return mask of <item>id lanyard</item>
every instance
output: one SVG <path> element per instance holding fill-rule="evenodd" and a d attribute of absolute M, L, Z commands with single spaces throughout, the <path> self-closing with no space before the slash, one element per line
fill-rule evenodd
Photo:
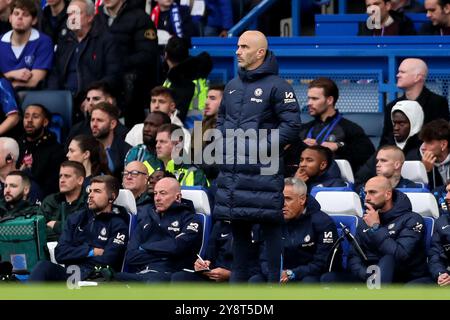
<path fill-rule="evenodd" d="M 326 140 L 339 121 L 342 119 L 342 115 L 341 114 L 337 114 L 339 115 L 329 124 L 323 128 L 315 138 L 316 140 L 316 144 L 320 145 L 322 142 L 326 141 Z M 310 139 L 314 137 L 312 135 L 314 127 L 311 127 L 309 131 L 308 130 L 307 138 Z M 320 140 L 320 144 L 318 140 L 320 139 L 320 137 L 324 134 L 325 132 L 325 134 L 321 141 Z"/>

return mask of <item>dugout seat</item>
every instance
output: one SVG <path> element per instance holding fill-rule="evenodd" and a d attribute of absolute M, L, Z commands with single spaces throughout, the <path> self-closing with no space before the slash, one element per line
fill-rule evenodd
<path fill-rule="evenodd" d="M 320 203 L 322 211 L 330 215 L 337 214 L 341 214 L 357 216 L 362 217 L 363 212 L 361 202 L 358 194 L 352 191 L 321 191 L 316 194 L 315 199 Z"/>

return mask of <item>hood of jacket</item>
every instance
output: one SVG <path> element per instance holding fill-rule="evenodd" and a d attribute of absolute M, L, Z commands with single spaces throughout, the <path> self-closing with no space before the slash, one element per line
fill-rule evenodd
<path fill-rule="evenodd" d="M 412 213 L 412 206 L 410 201 L 408 197 L 403 193 L 394 189 L 393 190 L 393 207 L 389 210 L 379 215 L 381 224 L 384 225 L 388 224 L 397 218 L 402 215 Z"/>
<path fill-rule="evenodd" d="M 247 70 L 240 68 L 238 72 L 240 79 L 244 81 L 252 82 L 269 75 L 277 75 L 279 70 L 278 64 L 275 56 L 272 51 L 267 51 L 266 56 L 262 64 L 257 68 L 253 70 Z"/>
<path fill-rule="evenodd" d="M 393 114 L 397 111 L 401 111 L 408 119 L 410 123 L 410 131 L 408 136 L 405 141 L 401 142 L 402 143 L 396 142 L 397 146 L 399 143 L 402 150 L 409 138 L 419 133 L 423 125 L 424 120 L 424 116 L 423 109 L 417 101 L 406 100 L 402 100 L 397 102 L 394 106 L 391 111 L 391 120 L 393 120 Z"/>

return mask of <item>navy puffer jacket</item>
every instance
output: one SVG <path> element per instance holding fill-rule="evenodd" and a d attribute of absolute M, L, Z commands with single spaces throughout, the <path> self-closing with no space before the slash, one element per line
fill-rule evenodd
<path fill-rule="evenodd" d="M 216 202 L 214 212 L 216 219 L 240 219 L 254 221 L 275 221 L 282 222 L 282 209 L 284 201 L 282 192 L 284 186 L 281 150 L 288 144 L 292 143 L 298 136 L 301 124 L 298 104 L 292 86 L 278 76 L 278 66 L 274 55 L 269 50 L 263 64 L 254 70 L 240 70 L 238 75 L 226 85 L 218 116 L 217 127 L 224 137 L 228 129 L 236 130 L 241 129 L 245 132 L 252 128 L 255 134 L 254 138 L 246 139 L 245 146 L 245 151 L 239 151 L 237 139 L 227 144 L 226 138 L 223 141 L 223 160 L 217 182 Z M 261 164 L 260 158 L 256 159 L 253 155 L 258 154 L 259 145 L 267 145 L 269 152 L 271 148 L 271 132 L 274 128 L 279 130 L 279 147 L 276 151 L 279 155 L 272 155 L 279 163 L 278 170 L 274 170 L 273 174 L 261 174 L 261 167 L 270 168 L 270 163 L 266 165 Z M 269 133 L 258 142 L 259 129 L 267 129 Z M 230 145 L 234 145 L 234 150 L 230 151 Z M 272 168 L 275 162 L 272 158 Z"/>

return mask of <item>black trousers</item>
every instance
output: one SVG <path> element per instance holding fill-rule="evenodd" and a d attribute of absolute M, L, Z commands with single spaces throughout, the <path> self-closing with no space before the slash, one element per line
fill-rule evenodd
<path fill-rule="evenodd" d="M 239 220 L 232 220 L 231 225 L 233 237 L 233 258 L 232 271 L 230 281 L 236 283 L 243 282 L 247 282 L 251 276 L 250 271 L 251 266 L 249 259 L 251 255 L 252 245 L 252 227 L 255 222 Z M 262 222 L 259 223 L 262 233 L 262 237 L 265 242 L 266 253 L 268 269 L 267 281 L 273 283 L 277 283 L 280 281 L 281 271 L 282 249 L 282 230 L 281 223 L 271 222 Z"/>

